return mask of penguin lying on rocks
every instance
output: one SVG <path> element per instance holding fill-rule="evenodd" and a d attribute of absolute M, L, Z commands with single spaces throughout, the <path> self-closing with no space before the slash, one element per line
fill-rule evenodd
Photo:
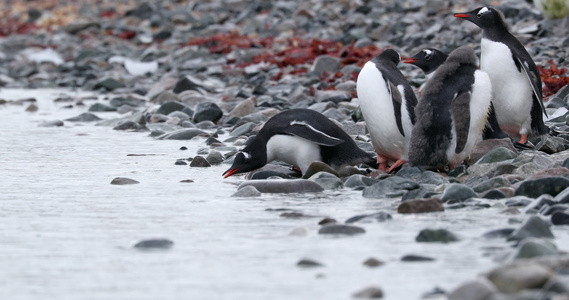
<path fill-rule="evenodd" d="M 226 178 L 232 175 L 252 171 L 260 168 L 275 159 L 299 167 L 304 175 L 312 162 L 321 161 L 336 169 L 344 165 L 352 165 L 364 163 L 374 167 L 378 167 L 373 157 L 358 147 L 354 140 L 341 128 L 325 116 L 313 110 L 307 109 L 291 109 L 280 113 L 269 119 L 251 142 L 236 155 L 232 166 L 222 174 Z"/>
<path fill-rule="evenodd" d="M 436 69 L 446 61 L 448 54 L 434 48 L 426 48 L 411 57 L 404 59 L 404 63 L 412 64 L 418 67 L 430 78 Z M 508 137 L 508 135 L 500 129 L 493 104 L 491 105 L 486 125 L 484 128 L 482 138 L 485 139 L 500 139 Z M 421 93 L 422 89 L 420 89 Z"/>
<path fill-rule="evenodd" d="M 412 131 L 408 155 L 410 164 L 431 169 L 441 170 L 448 166 L 453 167 L 468 157 L 477 143 L 481 140 L 482 131 L 486 123 L 491 102 L 492 90 L 489 76 L 484 72 L 478 69 L 478 59 L 471 47 L 460 47 L 451 52 L 447 59 L 427 82 L 421 98 L 415 110 L 416 118 L 415 126 Z"/>
<path fill-rule="evenodd" d="M 411 87 L 397 66 L 401 59 L 400 55 L 393 49 L 387 49 L 364 65 L 358 76 L 357 83 L 357 91 L 359 104 L 375 150 L 377 154 L 377 160 L 380 169 L 390 172 L 407 161 L 408 144 L 415 118 L 414 110 L 417 103 L 416 97 Z M 388 170 L 387 166 L 389 161 L 395 161 Z"/>
<path fill-rule="evenodd" d="M 489 75 L 493 86 L 493 102 L 498 122 L 503 131 L 513 138 L 520 138 L 519 143 L 524 145 L 529 137 L 542 135 L 548 133 L 549 129 L 543 122 L 543 113 L 547 115 L 543 103 L 541 78 L 535 63 L 524 47 L 509 31 L 508 26 L 502 13 L 491 7 L 480 7 L 469 12 L 456 14 L 453 16 L 470 21 L 482 29 L 480 69 Z"/>

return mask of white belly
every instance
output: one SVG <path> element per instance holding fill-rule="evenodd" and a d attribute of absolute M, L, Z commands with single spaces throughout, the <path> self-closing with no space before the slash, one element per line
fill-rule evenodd
<path fill-rule="evenodd" d="M 363 68 L 358 76 L 357 87 L 358 98 L 361 110 L 365 120 L 374 148 L 379 152 L 395 160 L 400 159 L 407 160 L 407 155 L 408 143 L 412 128 L 412 124 L 409 116 L 405 108 L 406 106 L 402 87 L 398 88 L 403 97 L 401 109 L 402 121 L 405 136 L 401 135 L 397 126 L 392 99 L 381 73 L 372 62 L 368 62 Z"/>
<path fill-rule="evenodd" d="M 493 102 L 498 122 L 504 131 L 510 135 L 515 135 L 526 134 L 530 131 L 531 127 L 532 90 L 526 75 L 522 72 L 519 72 L 512 59 L 512 53 L 505 44 L 482 39 L 481 47 L 481 70 L 485 71 L 490 77 L 493 89 Z"/>
<path fill-rule="evenodd" d="M 296 136 L 284 135 L 274 135 L 267 143 L 267 163 L 274 160 L 278 160 L 295 166 L 299 167 L 304 174 L 312 162 L 317 161 L 321 161 L 320 149 L 318 145 L 305 139 Z"/>

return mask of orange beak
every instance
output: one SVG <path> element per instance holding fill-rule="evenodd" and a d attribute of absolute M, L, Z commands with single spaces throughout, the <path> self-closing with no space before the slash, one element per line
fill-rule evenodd
<path fill-rule="evenodd" d="M 470 17 L 470 15 L 462 13 L 461 13 L 454 14 L 454 17 L 461 18 L 465 18 Z"/>
<path fill-rule="evenodd" d="M 236 169 L 230 169 L 224 172 L 223 174 L 224 178 L 227 178 L 232 175 L 239 170 L 237 169 L 239 168 L 234 168 Z"/>
<path fill-rule="evenodd" d="M 406 58 L 402 61 L 405 63 L 413 63 L 419 60 L 416 59 L 414 58 Z"/>

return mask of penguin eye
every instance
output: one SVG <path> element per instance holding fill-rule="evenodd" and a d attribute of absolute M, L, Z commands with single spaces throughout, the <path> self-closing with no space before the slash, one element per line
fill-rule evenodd
<path fill-rule="evenodd" d="M 428 52 L 425 56 L 425 59 L 428 60 L 431 58 L 431 54 L 429 53 Z"/>
<path fill-rule="evenodd" d="M 484 13 L 480 13 L 480 11 L 477 15 L 478 18 L 481 18 L 483 14 Z"/>

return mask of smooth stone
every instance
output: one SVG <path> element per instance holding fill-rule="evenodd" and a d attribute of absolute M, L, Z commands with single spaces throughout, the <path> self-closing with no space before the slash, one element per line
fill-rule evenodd
<path fill-rule="evenodd" d="M 381 266 L 385 264 L 386 263 L 382 261 L 372 257 L 371 257 L 367 259 L 362 263 L 366 266 L 371 267 L 377 267 Z"/>
<path fill-rule="evenodd" d="M 117 123 L 117 125 L 113 127 L 113 130 L 140 130 L 145 128 L 145 127 L 134 121 L 130 120 L 124 120 Z"/>
<path fill-rule="evenodd" d="M 319 193 L 325 190 L 318 184 L 314 182 L 304 179 L 297 179 L 289 180 L 283 179 L 281 180 L 252 180 L 243 182 L 239 185 L 238 189 L 251 185 L 258 189 L 262 193 Z"/>
<path fill-rule="evenodd" d="M 101 103 L 96 103 L 92 105 L 91 105 L 89 109 L 87 110 L 90 112 L 108 112 L 117 111 L 117 108 Z"/>
<path fill-rule="evenodd" d="M 462 284 L 454 290 L 448 294 L 447 300 L 497 300 L 501 298 L 497 294 L 498 292 L 495 286 L 488 279 L 484 278 L 477 278 L 477 279 L 466 282 Z"/>
<path fill-rule="evenodd" d="M 322 172 L 326 172 L 327 173 L 332 174 L 336 177 L 339 177 L 338 173 L 332 168 L 324 162 L 316 161 L 310 164 L 305 174 L 303 174 L 302 178 L 307 179 L 318 173 Z"/>
<path fill-rule="evenodd" d="M 49 121 L 40 123 L 38 126 L 43 127 L 60 127 L 64 125 L 64 122 L 60 120 L 55 120 L 53 121 Z"/>
<path fill-rule="evenodd" d="M 342 91 L 332 90 L 317 90 L 315 94 L 315 98 L 317 102 L 331 102 L 338 103 L 343 101 L 347 101 L 347 102 L 351 101 L 352 97 L 351 93 Z"/>
<path fill-rule="evenodd" d="M 450 184 L 444 191 L 440 198 L 443 203 L 451 203 L 462 202 L 467 199 L 477 197 L 477 193 L 467 186 L 460 184 Z"/>
<path fill-rule="evenodd" d="M 283 179 L 292 179 L 293 177 L 287 174 L 278 171 L 270 170 L 260 170 L 262 171 L 257 171 L 253 173 L 251 177 L 247 179 L 256 180 L 260 180 L 267 179 L 271 177 L 279 177 Z"/>
<path fill-rule="evenodd" d="M 384 294 L 382 289 L 378 287 L 367 287 L 362 290 L 355 293 L 353 295 L 354 298 L 367 299 L 382 299 Z"/>
<path fill-rule="evenodd" d="M 224 157 L 223 156 L 220 152 L 213 150 L 211 150 L 207 156 L 206 159 L 211 165 L 216 165 L 221 163 L 224 161 Z"/>
<path fill-rule="evenodd" d="M 417 189 L 411 190 L 407 192 L 401 197 L 401 201 L 415 200 L 420 199 L 426 199 L 435 197 L 440 199 L 440 193 L 435 192 L 436 186 L 427 184 L 423 184 Z"/>
<path fill-rule="evenodd" d="M 339 177 L 343 179 L 343 180 L 351 176 L 356 175 L 362 175 L 362 171 L 361 170 L 354 166 L 347 165 L 343 165 L 342 167 L 341 165 L 337 171 Z"/>
<path fill-rule="evenodd" d="M 343 235 L 353 235 L 362 234 L 366 232 L 362 227 L 340 224 L 329 224 L 331 225 L 326 225 L 321 227 L 318 232 L 320 234 Z"/>
<path fill-rule="evenodd" d="M 554 212 L 551 216 L 551 223 L 554 225 L 569 225 L 569 214 L 565 212 L 557 211 L 559 212 Z"/>
<path fill-rule="evenodd" d="M 533 201 L 534 200 L 525 196 L 513 196 L 515 197 L 511 197 L 506 200 L 505 205 L 509 207 L 525 207 L 532 203 Z"/>
<path fill-rule="evenodd" d="M 319 75 L 323 73 L 323 72 L 334 73 L 339 70 L 339 69 L 341 65 L 341 58 L 335 57 L 328 55 L 319 55 L 315 60 L 310 70 L 312 72 L 315 74 Z"/>
<path fill-rule="evenodd" d="M 537 238 L 527 238 L 522 240 L 516 248 L 516 251 L 511 258 L 515 260 L 520 259 L 524 259 L 543 256 L 552 255 L 557 255 L 558 252 L 555 246 L 550 242 L 546 240 Z"/>
<path fill-rule="evenodd" d="M 372 198 L 377 199 L 398 197 L 404 195 L 408 191 L 417 189 L 421 186 L 416 182 L 399 177 L 395 176 L 392 176 L 385 179 L 379 181 L 371 186 L 367 187 L 363 190 L 362 194 L 364 198 Z"/>
<path fill-rule="evenodd" d="M 190 167 L 211 167 L 211 165 L 204 157 L 197 155 L 192 160 L 190 164 Z"/>
<path fill-rule="evenodd" d="M 507 239 L 509 241 L 520 241 L 526 238 L 532 237 L 539 238 L 552 238 L 553 240 L 554 236 L 549 227 L 549 226 L 541 217 L 533 215 L 528 217 L 521 226 L 514 231 Z"/>
<path fill-rule="evenodd" d="M 116 185 L 123 185 L 134 184 L 138 184 L 139 182 L 133 179 L 122 177 L 115 177 L 111 182 L 111 184 Z"/>
<path fill-rule="evenodd" d="M 231 117 L 237 116 L 238 117 L 244 117 L 248 115 L 254 114 L 256 111 L 256 102 L 254 97 L 251 97 L 241 102 L 236 106 L 229 112 L 228 116 Z"/>
<path fill-rule="evenodd" d="M 398 205 L 397 212 L 403 214 L 419 213 L 440 212 L 445 210 L 441 200 L 437 198 L 430 198 L 429 199 L 425 199 L 407 200 Z"/>
<path fill-rule="evenodd" d="M 476 164 L 489 163 L 494 163 L 503 161 L 515 158 L 517 155 L 515 152 L 507 148 L 500 146 L 495 148 L 494 148 L 488 152 L 476 162 Z"/>
<path fill-rule="evenodd" d="M 510 138 L 505 138 L 501 139 L 489 139 L 480 141 L 473 150 L 468 159 L 465 161 L 467 165 L 473 165 L 486 154 L 492 150 L 499 147 L 503 147 L 508 149 L 512 151 L 517 154 L 518 151 L 514 147 Z"/>
<path fill-rule="evenodd" d="M 537 150 L 550 154 L 557 153 L 565 150 L 565 146 L 564 145 L 568 142 L 562 138 L 548 135 L 543 135 L 540 142 L 533 149 Z"/>
<path fill-rule="evenodd" d="M 79 115 L 78 116 L 66 119 L 65 120 L 65 121 L 78 122 L 91 122 L 103 120 L 94 114 L 87 112 Z"/>
<path fill-rule="evenodd" d="M 123 83 L 113 78 L 106 78 L 96 83 L 93 87 L 94 90 L 100 89 L 104 89 L 107 91 L 111 91 L 119 88 L 123 88 L 127 86 Z"/>
<path fill-rule="evenodd" d="M 343 184 L 342 180 L 336 176 L 330 173 L 326 172 L 318 172 L 310 177 L 308 180 L 313 181 L 320 185 L 321 186 L 326 190 L 334 190 L 342 188 Z"/>
<path fill-rule="evenodd" d="M 510 264 L 500 266 L 490 271 L 486 276 L 500 292 L 507 294 L 512 294 L 527 289 L 541 289 L 555 274 L 552 270 L 540 264 L 535 262 L 518 261 Z"/>
<path fill-rule="evenodd" d="M 419 255 L 409 254 L 411 255 L 406 255 L 401 258 L 401 261 L 406 262 L 427 262 L 434 261 L 435 259 L 430 257 Z"/>
<path fill-rule="evenodd" d="M 569 188 L 567 188 L 565 189 L 555 196 L 553 200 L 558 203 L 569 203 Z"/>
<path fill-rule="evenodd" d="M 229 135 L 233 137 L 238 137 L 250 133 L 257 125 L 251 122 L 250 122 L 243 124 L 232 130 L 230 134 Z"/>
<path fill-rule="evenodd" d="M 165 102 L 157 109 L 156 113 L 159 114 L 168 115 L 173 112 L 178 111 L 182 111 L 187 106 L 179 102 L 171 101 L 167 101 L 169 102 Z"/>
<path fill-rule="evenodd" d="M 486 192 L 481 198 L 494 200 L 506 198 L 506 195 L 501 191 L 497 189 L 493 189 L 491 190 Z"/>
<path fill-rule="evenodd" d="M 429 243 L 434 242 L 447 243 L 452 242 L 459 241 L 455 234 L 445 229 L 434 229 L 436 230 L 428 229 L 422 229 L 418 235 L 415 240 L 418 242 L 425 242 Z"/>
<path fill-rule="evenodd" d="M 512 234 L 515 230 L 514 228 L 501 228 L 503 229 L 498 229 L 487 232 L 483 234 L 483 237 L 486 238 L 506 238 Z"/>
<path fill-rule="evenodd" d="M 510 181 L 503 177 L 495 177 L 486 180 L 476 185 L 472 188 L 474 192 L 479 193 L 481 193 L 487 191 L 491 189 L 499 188 L 511 185 Z"/>
<path fill-rule="evenodd" d="M 193 128 L 186 128 L 182 129 L 179 129 L 172 132 L 169 132 L 159 136 L 157 139 L 164 140 L 189 140 L 193 138 L 202 134 L 205 134 L 205 132 L 199 129 Z"/>
<path fill-rule="evenodd" d="M 319 267 L 323 267 L 324 265 L 321 263 L 311 259 L 300 259 L 302 260 L 298 261 L 296 265 L 300 267 L 307 268 Z"/>
<path fill-rule="evenodd" d="M 318 222 L 318 225 L 325 226 L 323 225 L 338 224 L 337 220 L 333 218 L 326 217 Z"/>
<path fill-rule="evenodd" d="M 109 105 L 119 108 L 125 105 L 133 107 L 139 107 L 145 105 L 146 101 L 141 99 L 137 99 L 129 97 L 126 98 L 122 97 L 115 97 L 109 101 Z"/>
<path fill-rule="evenodd" d="M 177 161 L 176 159 L 175 165 L 187 165 L 187 162 L 186 161 L 182 159 L 178 159 Z"/>
<path fill-rule="evenodd" d="M 373 185 L 376 181 L 372 179 L 369 177 L 359 174 L 355 174 L 347 178 L 345 182 L 344 183 L 344 187 L 346 188 L 350 188 L 356 190 L 362 190 L 367 187 Z"/>
<path fill-rule="evenodd" d="M 143 249 L 168 249 L 172 247 L 174 243 L 170 240 L 166 239 L 150 239 L 148 240 L 144 240 L 137 243 L 133 246 L 134 248 Z"/>
<path fill-rule="evenodd" d="M 345 221 L 345 223 L 349 224 L 356 223 L 367 223 L 380 222 L 384 222 L 392 219 L 392 217 L 389 213 L 383 212 L 376 212 L 378 213 L 359 215 L 350 218 Z"/>
<path fill-rule="evenodd" d="M 223 112 L 220 107 L 216 104 L 212 102 L 204 102 L 196 105 L 194 114 L 193 119 L 196 124 L 203 121 L 210 121 L 214 123 L 220 120 L 223 115 Z"/>
<path fill-rule="evenodd" d="M 536 198 L 544 194 L 548 194 L 554 197 L 568 187 L 569 187 L 569 179 L 562 177 L 546 177 L 533 180 L 524 180 L 516 190 L 515 195 L 521 195 L 526 196 L 532 198 Z"/>
<path fill-rule="evenodd" d="M 233 195 L 232 193 L 231 197 L 256 197 L 261 196 L 261 192 L 260 192 L 253 186 L 247 186 L 238 190 Z"/>

